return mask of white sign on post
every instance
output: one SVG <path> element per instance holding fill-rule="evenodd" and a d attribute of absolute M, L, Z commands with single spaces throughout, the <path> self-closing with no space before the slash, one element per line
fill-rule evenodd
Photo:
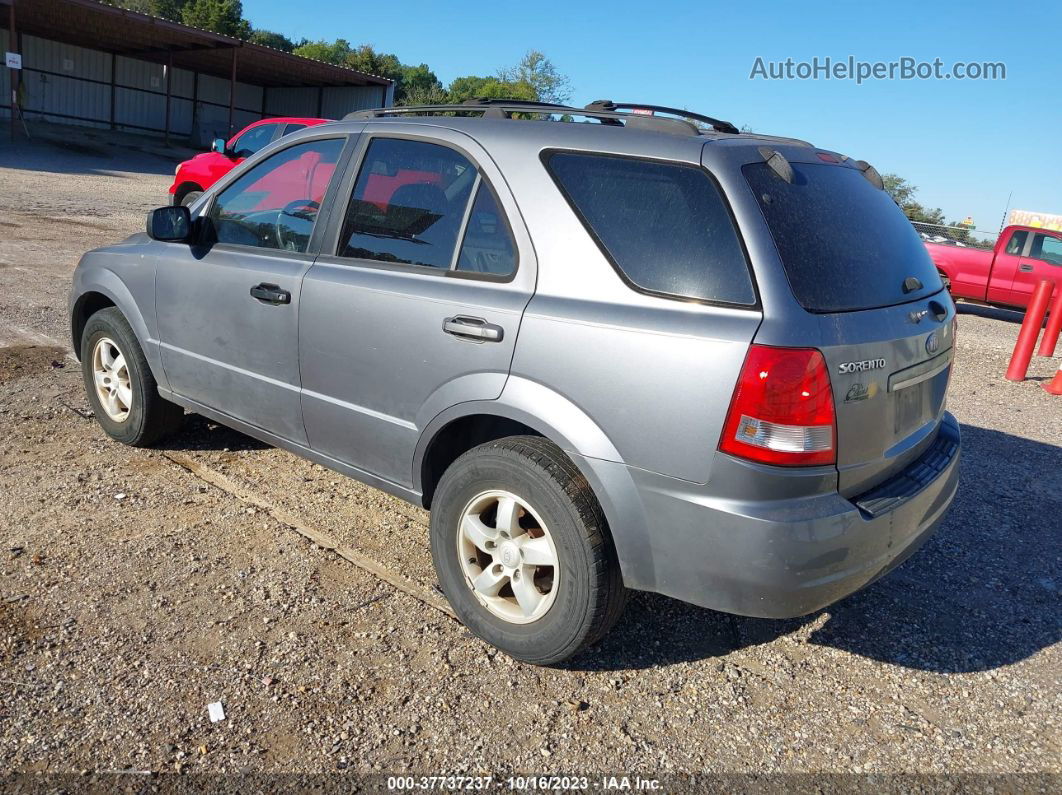
<path fill-rule="evenodd" d="M 22 58 L 21 54 L 12 52 L 6 52 L 5 56 L 6 68 L 19 70 L 22 69 Z"/>

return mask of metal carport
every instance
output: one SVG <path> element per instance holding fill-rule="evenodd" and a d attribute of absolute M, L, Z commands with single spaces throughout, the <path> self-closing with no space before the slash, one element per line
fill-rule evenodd
<path fill-rule="evenodd" d="M 16 103 L 26 117 L 116 129 L 207 137 L 213 132 L 232 132 L 250 121 L 268 116 L 297 115 L 340 118 L 351 110 L 391 105 L 394 84 L 385 78 L 318 61 L 91 0 L 0 0 L 0 50 L 22 54 L 23 70 L 4 69 L 0 82 L 0 115 L 10 116 Z"/>

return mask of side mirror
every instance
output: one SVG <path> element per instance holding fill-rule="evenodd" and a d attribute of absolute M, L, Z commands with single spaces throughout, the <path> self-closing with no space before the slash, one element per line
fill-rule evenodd
<path fill-rule="evenodd" d="M 225 138 L 214 138 L 211 147 L 212 151 L 220 154 L 227 155 L 227 144 Z"/>
<path fill-rule="evenodd" d="M 189 242 L 192 235 L 192 221 L 188 207 L 182 206 L 166 206 L 149 211 L 146 220 L 146 231 L 149 237 L 155 240 L 167 242 Z"/>

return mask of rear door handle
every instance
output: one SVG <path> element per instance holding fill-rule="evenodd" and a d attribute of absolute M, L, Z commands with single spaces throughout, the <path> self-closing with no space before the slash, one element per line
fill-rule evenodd
<path fill-rule="evenodd" d="M 498 342 L 502 340 L 504 333 L 502 327 L 487 322 L 482 318 L 463 316 L 458 316 L 444 318 L 442 328 L 445 333 L 481 342 L 487 341 Z"/>
<path fill-rule="evenodd" d="M 279 305 L 291 304 L 291 293 L 280 288 L 277 284 L 261 283 L 250 289 L 250 295 L 261 302 Z"/>
<path fill-rule="evenodd" d="M 1033 265 L 1025 264 L 1019 265 L 1019 269 L 1024 272 L 1032 272 L 1034 269 Z"/>

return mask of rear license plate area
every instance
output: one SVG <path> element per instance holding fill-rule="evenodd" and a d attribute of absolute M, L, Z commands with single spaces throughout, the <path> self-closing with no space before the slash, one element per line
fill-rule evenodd
<path fill-rule="evenodd" d="M 927 384 L 925 382 L 904 388 L 894 393 L 894 432 L 898 437 L 921 426 L 927 421 L 925 396 Z"/>

